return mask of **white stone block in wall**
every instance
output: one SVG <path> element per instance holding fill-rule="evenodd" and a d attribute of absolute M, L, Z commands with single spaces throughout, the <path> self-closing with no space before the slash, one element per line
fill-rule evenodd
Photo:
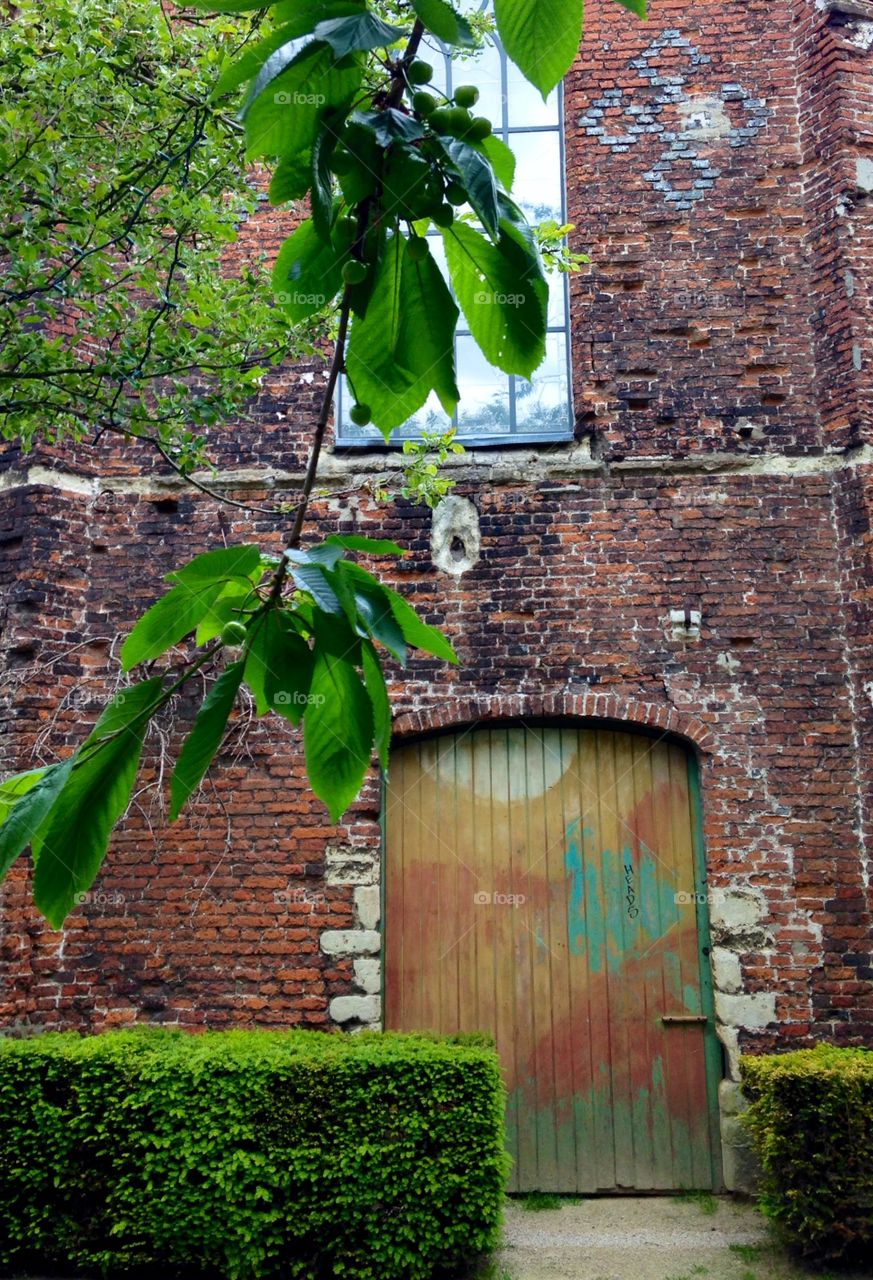
<path fill-rule="evenodd" d="M 380 890 L 378 885 L 357 886 L 354 891 L 354 900 L 358 923 L 364 930 L 372 930 L 378 927 L 381 913 Z"/>
<path fill-rule="evenodd" d="M 712 963 L 713 979 L 716 989 L 722 992 L 734 994 L 742 990 L 741 968 L 738 954 L 723 947 L 714 947 L 712 953 Z"/>
<path fill-rule="evenodd" d="M 342 1023 L 354 1020 L 372 1024 L 379 1024 L 381 1017 L 381 998 L 377 995 L 368 994 L 364 995 L 338 996 L 330 1000 L 329 1011 L 330 1016 L 335 1022 Z"/>
<path fill-rule="evenodd" d="M 721 991 L 715 991 L 715 1010 L 717 1020 L 727 1026 L 741 1029 L 754 1030 L 763 1028 L 775 1021 L 775 994 L 766 992 L 743 994 L 732 994 Z"/>
<path fill-rule="evenodd" d="M 381 936 L 376 930 L 329 930 L 321 933 L 320 942 L 322 950 L 325 954 L 338 956 L 365 955 L 376 955 L 381 949 Z"/>
<path fill-rule="evenodd" d="M 381 960 L 377 958 L 359 958 L 354 961 L 355 984 L 368 994 L 379 994 L 381 990 Z"/>

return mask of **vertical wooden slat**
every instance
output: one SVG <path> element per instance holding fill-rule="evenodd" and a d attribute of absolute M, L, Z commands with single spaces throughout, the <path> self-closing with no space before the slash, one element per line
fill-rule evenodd
<path fill-rule="evenodd" d="M 702 1032 L 698 1026 L 663 1027 L 662 1013 L 699 1010 L 701 998 L 696 916 L 693 821 L 685 751 L 679 746 L 605 729 L 499 728 L 471 730 L 414 745 L 394 753 L 386 804 L 386 1026 L 410 1029 L 485 1030 L 495 1035 L 509 1090 L 508 1142 L 517 1159 L 512 1187 L 561 1191 L 642 1190 L 711 1185 L 713 1159 Z M 494 899 L 525 895 L 522 906 Z M 688 893 L 688 904 L 676 906 L 674 895 Z M 475 893 L 491 895 L 488 903 L 474 902 Z"/>

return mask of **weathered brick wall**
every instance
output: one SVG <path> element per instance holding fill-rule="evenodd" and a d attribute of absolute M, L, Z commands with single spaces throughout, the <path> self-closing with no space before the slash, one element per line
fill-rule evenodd
<path fill-rule="evenodd" d="M 864 199 L 835 214 L 869 121 L 869 103 L 856 93 L 871 58 L 840 17 L 808 0 L 656 0 L 646 26 L 601 0 L 588 7 L 588 36 L 567 85 L 568 197 L 577 242 L 594 260 L 572 288 L 577 445 L 469 456 L 459 465 L 457 493 L 472 502 L 482 541 L 476 564 L 460 576 L 433 567 L 429 511 L 342 495 L 386 460 L 327 457 L 317 525 L 397 537 L 413 554 L 386 570 L 457 643 L 459 668 L 417 659 L 391 686 L 399 736 L 487 718 L 573 714 L 632 721 L 680 733 L 701 752 L 718 1015 L 725 1044 L 871 1037 L 869 874 L 873 728 L 871 473 L 866 434 L 869 300 L 861 269 L 872 246 Z M 172 829 L 163 824 L 158 803 L 166 743 L 152 739 L 137 798 L 91 897 L 61 936 L 43 928 L 30 911 L 24 862 L 4 887 L 0 1013 L 7 1022 L 92 1027 L 137 1021 L 219 1025 L 371 1020 L 378 1012 L 378 782 L 375 777 L 337 830 L 307 791 L 295 733 L 244 713 L 201 797 Z M 77 740 L 115 678 L 117 639 L 152 598 L 166 570 L 222 538 L 282 546 L 281 518 L 224 507 L 181 489 L 146 460 L 114 455 L 109 468 L 85 451 L 45 450 L 28 460 L 10 457 L 0 533 L 8 542 L 4 763 L 22 768 L 49 729 L 51 749 Z M 216 480 L 253 507 L 293 499 L 322 372 L 315 366 L 280 371 L 263 389 L 258 428 L 216 448 L 220 466 L 249 478 Z M 266 214 L 246 226 L 238 253 L 278 246 L 289 215 Z M 675 639 L 669 610 L 690 607 L 703 615 L 699 640 Z"/>

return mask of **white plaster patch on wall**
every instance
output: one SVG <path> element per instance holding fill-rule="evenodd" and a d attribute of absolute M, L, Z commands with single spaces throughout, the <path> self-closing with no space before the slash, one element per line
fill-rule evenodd
<path fill-rule="evenodd" d="M 443 572 L 458 577 L 473 568 L 480 558 L 481 548 L 481 539 L 478 513 L 473 503 L 467 499 L 454 494 L 440 501 L 433 514 L 431 541 L 432 558 L 435 566 Z"/>
<path fill-rule="evenodd" d="M 856 178 L 858 189 L 863 192 L 868 194 L 873 191 L 873 157 L 859 155 L 856 159 Z"/>
<path fill-rule="evenodd" d="M 353 885 L 376 885 L 379 881 L 380 856 L 377 851 L 345 846 L 329 846 L 325 852 L 326 882 L 330 886 Z"/>

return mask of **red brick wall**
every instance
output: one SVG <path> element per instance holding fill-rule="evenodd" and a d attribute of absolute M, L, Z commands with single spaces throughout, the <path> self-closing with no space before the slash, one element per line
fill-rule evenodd
<path fill-rule="evenodd" d="M 775 1022 L 760 1028 L 726 1017 L 724 1034 L 765 1045 L 812 1036 L 871 1037 L 869 860 L 873 790 L 873 646 L 871 642 L 873 467 L 862 450 L 869 433 L 869 298 L 861 273 L 872 246 L 865 199 L 836 214 L 871 122 L 861 87 L 871 56 L 847 38 L 846 23 L 810 0 L 655 0 L 646 26 L 601 0 L 588 6 L 588 36 L 567 85 L 568 197 L 577 240 L 594 262 L 573 285 L 573 357 L 578 428 L 592 450 L 564 448 L 469 457 L 456 490 L 476 504 L 483 538 L 479 563 L 459 578 L 437 572 L 430 557 L 430 512 L 400 502 L 377 510 L 369 499 L 324 498 L 317 523 L 397 537 L 413 554 L 389 571 L 433 621 L 448 628 L 462 660 L 457 670 L 417 659 L 392 688 L 399 735 L 492 717 L 578 715 L 627 719 L 683 734 L 702 754 L 707 864 L 712 888 L 759 904 L 746 925 L 716 920 L 716 943 L 741 955 L 744 994 L 775 1000 Z M 143 1020 L 200 1025 L 326 1023 L 331 998 L 356 991 L 352 960 L 322 954 L 319 933 L 355 926 L 354 887 L 326 873 L 331 849 L 378 850 L 379 791 L 376 776 L 337 830 L 307 791 L 294 732 L 245 715 L 192 811 L 169 829 L 160 820 L 160 742 L 152 740 L 135 808 L 116 837 L 93 898 L 60 935 L 44 929 L 30 911 L 24 862 L 3 887 L 1 1016 L 9 1023 L 92 1027 Z M 101 457 L 48 449 L 29 460 L 8 458 L 15 472 L 0 499 L 0 538 L 7 539 L 3 761 L 24 768 L 42 733 L 48 751 L 78 740 L 117 670 L 117 640 L 159 588 L 162 573 L 222 537 L 282 546 L 281 519 L 221 507 L 115 455 L 111 481 L 78 493 L 25 470 L 35 464 L 94 477 L 105 473 Z M 285 369 L 263 389 L 258 429 L 216 447 L 221 466 L 261 470 L 264 486 L 233 491 L 252 505 L 292 498 L 319 382 Z M 282 239 L 289 215 L 267 215 L 246 226 L 238 252 Z M 688 605 L 703 614 L 699 642 L 673 640 L 668 611 Z"/>

